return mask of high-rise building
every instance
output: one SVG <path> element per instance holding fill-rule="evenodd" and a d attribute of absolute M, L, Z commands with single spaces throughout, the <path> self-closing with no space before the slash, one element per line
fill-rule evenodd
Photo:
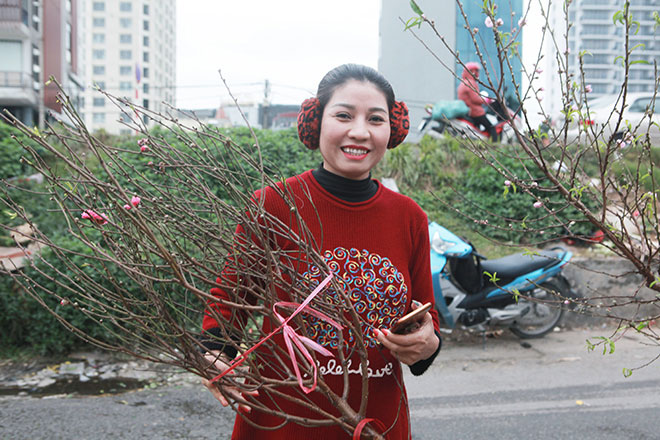
<path fill-rule="evenodd" d="M 128 121 L 129 115 L 97 90 L 96 86 L 119 98 L 128 98 L 133 103 L 155 112 L 162 112 L 170 105 L 175 105 L 176 35 L 176 11 L 175 0 L 148 0 L 132 1 L 110 0 L 82 0 L 84 43 L 82 58 L 86 77 L 84 117 L 87 127 L 92 130 L 103 129 L 113 134 L 127 133 L 131 131 L 122 121 Z"/>
<path fill-rule="evenodd" d="M 561 93 L 567 87 L 559 81 L 565 81 L 565 75 L 558 76 L 559 66 L 568 63 L 568 71 L 572 76 L 571 81 L 590 86 L 590 99 L 605 95 L 614 95 L 620 92 L 624 79 L 624 70 L 618 57 L 624 55 L 625 35 L 623 24 L 614 23 L 613 18 L 616 12 L 623 10 L 625 0 L 575 0 L 569 5 L 567 17 L 562 7 L 563 2 L 554 2 L 550 16 L 550 28 L 555 31 L 557 45 L 546 43 L 545 54 L 546 88 L 555 91 L 549 98 L 546 110 L 550 115 L 556 115 L 562 110 Z M 656 29 L 653 14 L 660 10 L 660 0 L 636 0 L 630 2 L 629 10 L 633 20 L 640 24 L 633 26 L 629 36 L 629 48 L 638 47 L 632 52 L 631 61 L 644 61 L 630 65 L 628 88 L 629 92 L 651 92 L 655 85 L 654 62 L 660 63 L 660 29 Z M 567 19 L 571 26 L 568 35 L 568 51 L 565 41 L 561 36 L 566 33 Z M 584 81 L 581 79 L 579 57 L 580 53 L 584 53 L 583 60 Z"/>
<path fill-rule="evenodd" d="M 4 108 L 29 126 L 42 126 L 44 121 L 54 118 L 67 121 L 67 116 L 62 114 L 62 107 L 55 97 L 58 91 L 55 83 L 44 84 L 51 75 L 57 79 L 75 107 L 79 107 L 81 99 L 81 83 L 77 58 L 78 48 L 77 39 L 78 27 L 77 0 L 0 0 L 0 108 Z"/>

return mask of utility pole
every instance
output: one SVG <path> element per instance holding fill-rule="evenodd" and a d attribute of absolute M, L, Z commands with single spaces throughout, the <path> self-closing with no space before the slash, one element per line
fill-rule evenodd
<path fill-rule="evenodd" d="M 264 85 L 264 100 L 262 105 L 261 114 L 261 128 L 264 129 L 269 128 L 270 122 L 269 108 L 269 104 L 271 88 L 269 80 L 265 78 Z"/>

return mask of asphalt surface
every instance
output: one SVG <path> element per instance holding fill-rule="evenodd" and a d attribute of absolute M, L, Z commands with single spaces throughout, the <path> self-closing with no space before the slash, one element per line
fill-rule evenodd
<path fill-rule="evenodd" d="M 506 332 L 498 337 L 487 339 L 485 345 L 477 337 L 461 341 L 447 341 L 439 358 L 424 376 L 406 378 L 411 410 L 413 438 L 417 440 L 454 439 L 583 439 L 587 440 L 660 439 L 660 363 L 656 362 L 634 371 L 630 377 L 624 378 L 623 369 L 640 367 L 660 354 L 660 346 L 650 346 L 636 335 L 625 335 L 615 343 L 615 352 L 602 355 L 602 346 L 591 352 L 586 349 L 586 338 L 611 335 L 606 328 L 555 332 L 542 339 L 522 342 Z M 78 397 L 69 394 L 38 398 L 26 396 L 0 396 L 0 439 L 229 439 L 234 417 L 232 411 L 222 407 L 205 391 L 194 377 L 185 377 L 173 384 L 119 394 L 96 397 Z"/>

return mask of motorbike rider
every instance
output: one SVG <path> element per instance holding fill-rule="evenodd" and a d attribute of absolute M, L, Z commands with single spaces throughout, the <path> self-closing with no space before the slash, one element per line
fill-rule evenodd
<path fill-rule="evenodd" d="M 485 103 L 484 98 L 480 95 L 478 82 L 480 70 L 480 65 L 475 62 L 467 62 L 465 66 L 457 93 L 459 99 L 465 102 L 469 109 L 468 115 L 475 123 L 484 127 L 484 130 L 488 132 L 492 141 L 497 142 L 497 134 L 495 128 L 487 117 L 483 106 Z"/>

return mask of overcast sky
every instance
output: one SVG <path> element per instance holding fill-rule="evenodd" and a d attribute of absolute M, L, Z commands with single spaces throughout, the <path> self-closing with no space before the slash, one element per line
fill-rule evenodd
<path fill-rule="evenodd" d="M 304 99 L 313 95 L 322 76 L 333 67 L 348 62 L 353 62 L 378 67 L 378 23 L 380 12 L 380 0 L 338 0 L 326 1 L 304 0 L 177 0 L 177 107 L 190 109 L 215 108 L 230 98 L 217 71 L 221 70 L 233 93 L 242 103 L 263 99 L 264 82 L 267 78 L 271 84 L 271 103 L 299 103 Z"/>

